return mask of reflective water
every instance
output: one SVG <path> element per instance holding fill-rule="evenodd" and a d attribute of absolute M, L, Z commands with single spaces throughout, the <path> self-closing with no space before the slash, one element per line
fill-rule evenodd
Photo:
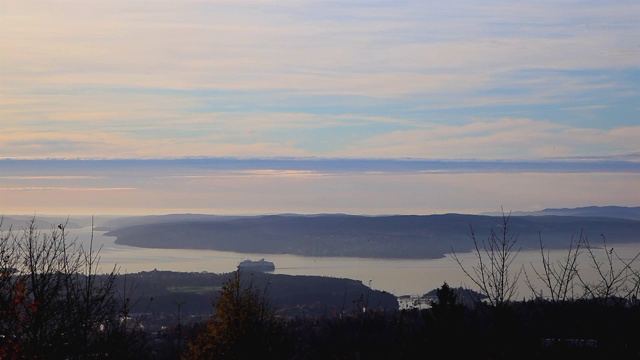
<path fill-rule="evenodd" d="M 176 271 L 225 273 L 235 270 L 239 262 L 245 259 L 256 259 L 264 258 L 276 264 L 276 274 L 303 275 L 314 275 L 354 279 L 359 280 L 374 289 L 386 291 L 396 295 L 413 294 L 421 294 L 441 286 L 445 281 L 453 287 L 464 286 L 476 288 L 464 274 L 459 265 L 449 254 L 442 259 L 419 260 L 330 257 L 308 257 L 288 255 L 258 254 L 251 254 L 206 250 L 172 249 L 154 249 L 138 248 L 114 244 L 115 238 L 104 236 L 104 232 L 95 231 L 93 243 L 94 248 L 100 248 L 100 263 L 103 271 L 110 270 L 114 265 L 118 267 L 120 273 L 130 273 L 155 269 Z M 512 266 L 515 271 L 525 266 L 530 277 L 534 277 L 531 266 L 541 267 L 540 254 L 538 250 L 524 250 L 519 253 Z M 623 259 L 628 261 L 640 251 L 640 243 L 633 244 L 614 244 L 615 252 Z M 77 239 L 84 246 L 89 246 L 91 235 L 91 228 L 70 231 L 70 236 Z M 580 262 L 581 273 L 585 279 L 593 279 L 595 273 L 584 253 Z M 466 268 L 471 271 L 471 267 L 476 264 L 476 257 L 471 253 L 462 253 L 457 255 Z M 526 284 L 524 274 L 519 279 L 518 299 L 530 297 L 531 293 Z M 558 250 L 550 252 L 552 260 L 560 259 L 567 252 Z M 606 252 L 600 249 L 595 249 L 598 259 L 605 260 Z M 634 269 L 640 269 L 640 260 L 634 263 Z"/>

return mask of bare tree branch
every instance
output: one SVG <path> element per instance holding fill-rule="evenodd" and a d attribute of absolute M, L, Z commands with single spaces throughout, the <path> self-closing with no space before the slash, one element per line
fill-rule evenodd
<path fill-rule="evenodd" d="M 487 295 L 491 306 L 502 307 L 517 295 L 517 283 L 523 271 L 521 267 L 517 272 L 512 273 L 513 262 L 521 250 L 515 248 L 519 236 L 510 232 L 509 222 L 511 213 L 505 214 L 503 209 L 502 214 L 502 220 L 499 233 L 492 229 L 488 238 L 480 243 L 476 237 L 473 227 L 470 226 L 470 236 L 474 245 L 474 251 L 477 261 L 476 265 L 471 267 L 471 271 L 466 268 L 452 248 L 452 256 L 461 268 L 463 272 L 480 290 L 483 294 Z"/>

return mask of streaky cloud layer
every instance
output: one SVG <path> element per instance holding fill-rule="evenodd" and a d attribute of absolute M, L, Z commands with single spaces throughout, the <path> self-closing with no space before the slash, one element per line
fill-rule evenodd
<path fill-rule="evenodd" d="M 572 207 L 598 205 L 636 206 L 639 198 L 638 178 L 640 162 L 636 160 L 570 159 L 547 161 L 497 161 L 394 159 L 234 158 L 80 160 L 0 160 L 0 207 L 5 214 L 45 214 L 68 215 L 199 213 L 218 214 L 315 213 L 392 214 L 469 213 L 490 212 L 500 208 L 527 211 L 551 207 Z"/>
<path fill-rule="evenodd" d="M 426 2 L 422 1 L 329 2 L 249 1 L 72 1 L 58 2 L 28 0 L 3 3 L 0 82 L 0 153 L 4 157 L 23 158 L 240 156 L 245 157 L 351 157 L 521 159 L 529 160 L 563 157 L 605 157 L 639 153 L 640 53 L 640 4 L 636 1 L 595 2 L 487 1 Z"/>
<path fill-rule="evenodd" d="M 377 214 L 381 213 L 486 212 L 503 207 L 516 210 L 597 205 L 638 205 L 640 153 L 640 4 L 637 0 L 564 2 L 552 1 L 361 1 L 343 2 L 297 1 L 175 1 L 60 1 L 24 0 L 2 2 L 0 53 L 0 208 L 3 213 L 114 214 L 182 212 L 224 213 L 333 212 Z"/>
<path fill-rule="evenodd" d="M 293 157 L 279 158 L 235 158 L 231 157 L 217 158 L 206 157 L 145 159 L 0 159 L 0 166 L 4 174 L 0 179 L 11 180 L 54 180 L 101 179 L 107 176 L 134 174 L 138 172 L 187 172 L 187 174 L 172 174 L 163 176 L 169 178 L 194 178 L 203 177 L 196 172 L 223 171 L 230 174 L 253 176 L 267 176 L 271 175 L 301 177 L 312 175 L 350 173 L 466 173 L 474 172 L 483 173 L 499 172 L 510 173 L 534 172 L 543 173 L 640 173 L 640 154 L 619 157 L 579 158 L 566 158 L 535 160 L 496 160 L 452 159 L 374 158 L 298 158 Z"/>

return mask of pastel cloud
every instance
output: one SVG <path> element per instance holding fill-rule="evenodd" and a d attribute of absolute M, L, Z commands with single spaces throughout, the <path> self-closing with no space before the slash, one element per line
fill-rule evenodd
<path fill-rule="evenodd" d="M 0 152 L 20 158 L 36 158 L 45 153 L 52 157 L 75 158 L 127 158 L 134 157 L 147 158 L 180 157 L 206 154 L 210 156 L 277 156 L 311 156 L 315 154 L 308 148 L 319 140 L 312 137 L 324 128 L 334 131 L 352 131 L 356 133 L 370 126 L 387 125 L 396 126 L 393 119 L 377 118 L 363 118 L 325 117 L 323 122 L 307 114 L 283 114 L 281 120 L 269 119 L 261 122 L 256 119 L 222 122 L 217 130 L 197 135 L 181 136 L 177 127 L 173 136 L 143 138 L 136 134 L 118 131 L 97 133 L 44 131 L 40 132 L 15 131 L 3 133 L 0 145 Z M 454 125 L 404 123 L 405 130 L 395 130 L 372 135 L 354 136 L 354 140 L 338 149 L 323 152 L 325 156 L 342 157 L 383 158 L 406 157 L 422 158 L 525 159 L 589 156 L 607 156 L 640 153 L 640 126 L 631 126 L 609 129 L 577 128 L 546 121 L 504 118 L 496 121 L 478 121 L 466 124 Z M 302 134 L 300 139 L 284 136 L 278 142 L 267 135 L 275 130 Z M 207 120 L 198 121 L 193 120 L 195 128 L 207 129 Z M 242 130 L 250 127 L 254 127 L 248 134 Z M 306 116 L 314 121 L 304 122 Z"/>
<path fill-rule="evenodd" d="M 476 122 L 460 126 L 437 125 L 424 128 L 392 132 L 354 144 L 348 152 L 362 157 L 373 156 L 406 157 L 416 153 L 425 158 L 468 158 L 485 159 L 490 158 L 517 159 L 555 158 L 577 156 L 597 156 L 601 154 L 617 154 L 638 153 L 640 149 L 637 140 L 640 136 L 640 126 L 632 126 L 607 130 L 569 127 L 547 122 L 534 121 L 530 119 L 510 119 L 507 118 L 492 122 Z"/>
<path fill-rule="evenodd" d="M 556 207 L 618 204 L 628 206 L 637 206 L 638 191 L 636 174 L 614 173 L 516 173 L 474 172 L 461 175 L 454 173 L 433 174 L 415 173 L 376 174 L 368 173 L 353 173 L 321 176 L 302 172 L 251 172 L 231 174 L 225 172 L 205 176 L 189 171 L 186 177 L 159 177 L 147 170 L 130 180 L 132 186 L 99 190 L 89 181 L 68 180 L 67 186 L 38 186 L 1 192 L 0 204 L 7 214 L 32 214 L 36 210 L 40 213 L 63 214 L 155 214 L 192 212 L 222 214 L 255 214 L 291 212 L 304 213 L 338 212 L 368 214 L 425 214 L 449 212 L 475 213 L 485 211 L 494 211 L 502 205 L 507 209 L 522 210 L 538 210 L 545 207 Z"/>
<path fill-rule="evenodd" d="M 18 191 L 76 191 L 117 191 L 136 190 L 135 188 L 119 187 L 105 187 L 101 188 L 89 187 L 0 187 L 0 191 L 9 191 L 13 192 Z"/>
<path fill-rule="evenodd" d="M 4 157 L 173 157 L 199 155 L 214 156 L 385 156 L 479 158 L 571 156 L 637 153 L 639 82 L 640 4 L 634 1 L 567 3 L 530 1 L 504 2 L 399 2 L 179 1 L 74 1 L 56 2 L 27 0 L 3 3 L 0 82 L 0 154 Z"/>

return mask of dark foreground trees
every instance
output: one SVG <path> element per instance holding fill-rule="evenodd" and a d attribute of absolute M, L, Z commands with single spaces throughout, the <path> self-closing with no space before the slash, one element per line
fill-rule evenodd
<path fill-rule="evenodd" d="M 200 332 L 195 340 L 189 344 L 189 348 L 184 359 L 247 359 L 260 357 L 278 359 L 285 359 L 291 356 L 291 347 L 287 344 L 282 320 L 277 317 L 274 309 L 268 301 L 266 294 L 267 287 L 261 290 L 254 282 L 251 275 L 243 276 L 239 269 L 223 284 L 219 298 L 212 300 L 214 311 L 204 330 Z"/>
<path fill-rule="evenodd" d="M 17 230 L 9 229 L 0 233 L 0 359 L 39 358 L 43 359 L 100 358 L 119 356 L 123 358 L 129 357 L 127 342 L 132 343 L 129 330 L 122 326 L 121 305 L 114 286 L 116 268 L 105 274 L 98 274 L 99 267 L 98 254 L 91 246 L 85 248 L 68 239 L 63 223 L 48 231 L 43 232 L 36 228 L 36 221 L 33 217 L 24 228 Z"/>
<path fill-rule="evenodd" d="M 525 350 L 539 355 L 535 358 L 563 358 L 570 357 L 593 358 L 640 358 L 640 348 L 634 339 L 640 338 L 640 329 L 632 324 L 640 322 L 640 272 L 637 261 L 640 257 L 640 253 L 625 257 L 621 256 L 608 244 L 603 233 L 601 245 L 592 245 L 585 234 L 581 233 L 578 240 L 571 239 L 566 255 L 553 261 L 543 242 L 543 236 L 539 238 L 542 266 L 531 265 L 532 274 L 528 275 L 525 268 L 513 265 L 520 250 L 517 246 L 518 234 L 511 231 L 510 216 L 503 213 L 502 220 L 497 231 L 492 229 L 486 240 L 478 240 L 472 228 L 470 235 L 473 242 L 476 264 L 469 267 L 464 265 L 458 256 L 454 254 L 454 258 L 468 279 L 488 297 L 487 303 L 478 302 L 473 312 L 479 331 L 478 337 L 485 337 L 481 346 L 493 358 L 523 358 L 517 353 Z M 515 302 L 518 280 L 523 273 L 525 277 L 527 285 L 534 295 L 529 301 Z"/>
<path fill-rule="evenodd" d="M 437 292 L 438 296 L 431 308 L 419 310 L 364 310 L 355 306 L 339 313 L 327 313 L 323 315 L 282 318 L 270 315 L 265 317 L 263 298 L 260 291 L 247 280 L 243 286 L 237 273 L 233 275 L 222 290 L 220 298 L 214 301 L 215 313 L 193 339 L 185 359 L 243 359 L 263 356 L 280 359 L 414 359 L 418 353 L 425 357 L 436 357 L 443 353 L 453 358 L 504 359 L 564 359 L 571 358 L 594 359 L 610 358 L 623 359 L 640 359 L 640 330 L 636 325 L 640 320 L 640 305 L 607 304 L 590 299 L 568 302 L 557 302 L 540 299 L 506 302 L 500 308 L 481 302 L 471 306 L 461 306 L 454 290 L 445 283 Z"/>

